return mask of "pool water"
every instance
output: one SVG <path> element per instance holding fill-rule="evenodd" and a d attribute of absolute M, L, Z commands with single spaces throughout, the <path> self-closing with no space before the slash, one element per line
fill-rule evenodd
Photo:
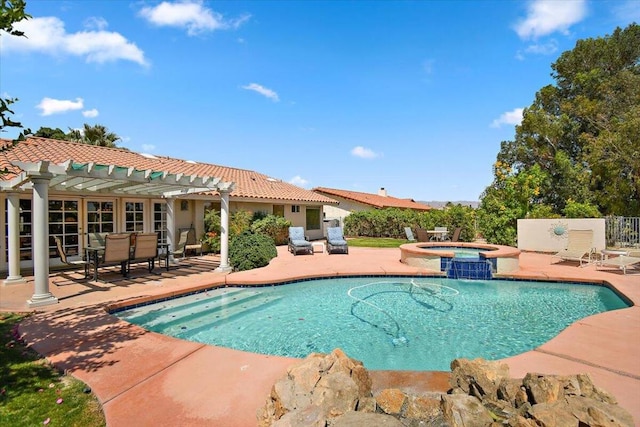
<path fill-rule="evenodd" d="M 436 251 L 453 252 L 456 258 L 479 258 L 479 253 L 488 251 L 487 249 L 477 248 L 455 247 L 449 246 L 431 246 L 423 248 L 432 251 Z"/>
<path fill-rule="evenodd" d="M 531 350 L 551 339 L 576 320 L 601 312 L 627 307 L 626 303 L 607 287 L 552 282 L 456 280 L 440 278 L 385 278 L 370 277 L 311 280 L 288 285 L 251 288 L 223 288 L 134 308 L 114 313 L 120 318 L 142 326 L 149 330 L 187 340 L 259 353 L 303 358 L 312 352 L 327 353 L 339 347 L 349 356 L 362 361 L 368 369 L 395 370 L 449 370 L 451 360 L 461 357 L 495 360 Z"/>

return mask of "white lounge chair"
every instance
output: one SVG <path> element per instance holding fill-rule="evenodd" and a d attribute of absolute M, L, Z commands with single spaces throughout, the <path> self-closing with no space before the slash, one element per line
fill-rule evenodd
<path fill-rule="evenodd" d="M 592 254 L 594 254 L 595 250 L 593 246 L 593 230 L 568 230 L 568 236 L 566 248 L 558 252 L 553 256 L 565 261 L 574 261 L 579 262 L 581 268 L 587 256 L 586 265 L 590 263 Z"/>
<path fill-rule="evenodd" d="M 613 267 L 617 267 L 623 270 L 623 274 L 626 274 L 627 267 L 640 263 L 640 252 L 636 253 L 630 252 L 625 253 L 615 257 L 611 257 L 605 256 L 597 263 L 596 268 L 599 266 Z"/>
<path fill-rule="evenodd" d="M 415 238 L 411 228 L 409 227 L 405 227 L 404 229 L 406 236 L 407 240 L 410 242 L 416 242 L 416 238 Z"/>

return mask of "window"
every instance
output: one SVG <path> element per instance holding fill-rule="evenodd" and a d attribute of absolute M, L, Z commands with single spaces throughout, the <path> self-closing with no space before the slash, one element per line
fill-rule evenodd
<path fill-rule="evenodd" d="M 299 213 L 300 211 L 300 206 L 298 205 L 292 205 L 291 208 L 291 212 L 294 213 Z"/>
<path fill-rule="evenodd" d="M 19 199 L 19 256 L 20 260 L 32 260 L 32 204 L 30 199 Z M 8 222 L 5 222 L 5 245 L 6 259 L 8 259 Z M 7 212 L 8 207 L 8 203 L 5 199 L 5 212 Z M 6 220 L 8 221 L 8 215 L 5 215 Z"/>
<path fill-rule="evenodd" d="M 154 202 L 153 207 L 153 231 L 158 234 L 159 243 L 166 243 L 167 236 L 166 213 L 166 202 Z"/>
<path fill-rule="evenodd" d="M 77 200 L 49 200 L 49 254 L 50 258 L 54 258 L 58 256 L 54 236 L 60 237 L 65 251 L 68 256 L 79 255 L 79 223 L 78 208 L 79 204 Z"/>
<path fill-rule="evenodd" d="M 275 216 L 284 217 L 284 205 L 273 205 L 273 215 Z"/>
<path fill-rule="evenodd" d="M 125 202 L 125 232 L 144 232 L 144 202 Z"/>
<path fill-rule="evenodd" d="M 110 201 L 87 201 L 87 233 L 110 233 L 115 231 L 114 202 Z"/>
<path fill-rule="evenodd" d="M 321 221 L 320 220 L 321 215 L 320 214 L 320 208 L 310 207 L 306 207 L 306 230 L 319 230 Z"/>

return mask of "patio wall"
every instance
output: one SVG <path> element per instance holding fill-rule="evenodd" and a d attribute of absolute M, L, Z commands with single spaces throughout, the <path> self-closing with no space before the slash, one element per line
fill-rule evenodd
<path fill-rule="evenodd" d="M 606 248 L 605 237 L 605 218 L 576 219 L 556 218 L 554 219 L 519 219 L 517 223 L 518 249 L 525 251 L 531 251 L 555 253 L 566 247 L 567 242 L 568 230 L 593 230 L 594 235 L 593 246 L 597 252 Z"/>

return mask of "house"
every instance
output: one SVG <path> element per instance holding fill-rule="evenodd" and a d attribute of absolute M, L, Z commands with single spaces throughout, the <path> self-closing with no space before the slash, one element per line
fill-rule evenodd
<path fill-rule="evenodd" d="M 16 144 L 0 139 L 0 170 L 6 170 L 0 177 L 0 201 L 5 208 L 0 210 L 0 221 L 7 226 L 0 229 L 0 241 L 8 243 L 0 253 L 0 271 L 9 271 L 5 284 L 23 282 L 20 269 L 33 268 L 37 287 L 35 297 L 48 285 L 48 268 L 58 262 L 53 236 L 60 236 L 68 253 L 80 255 L 88 243 L 88 232 L 157 232 L 162 243 L 174 244 L 179 229 L 193 227 L 197 236 L 204 234 L 204 213 L 211 208 L 221 212 L 221 269 L 228 268 L 228 220 L 230 213 L 242 210 L 283 216 L 297 226 L 303 226 L 310 239 L 322 238 L 323 207 L 337 203 L 330 198 L 254 171 L 135 152 L 120 148 L 111 148 L 66 141 L 31 137 Z"/>
<path fill-rule="evenodd" d="M 338 205 L 326 205 L 324 208 L 325 218 L 325 222 L 336 221 L 342 225 L 344 218 L 352 212 L 356 212 L 373 209 L 397 208 L 402 209 L 411 209 L 419 211 L 427 211 L 431 209 L 430 206 L 417 202 L 411 199 L 402 199 L 389 196 L 384 188 L 380 188 L 377 194 L 366 193 L 321 187 L 310 190 L 318 194 L 338 201 Z"/>

